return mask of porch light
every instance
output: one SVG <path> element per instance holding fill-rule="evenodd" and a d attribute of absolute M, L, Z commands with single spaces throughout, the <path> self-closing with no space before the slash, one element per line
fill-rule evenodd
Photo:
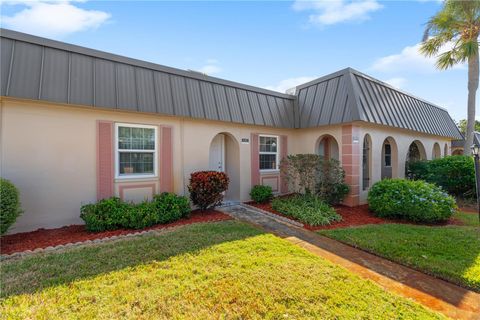
<path fill-rule="evenodd" d="M 472 154 L 476 157 L 478 157 L 480 152 L 480 146 L 476 144 L 473 144 L 471 147 Z"/>

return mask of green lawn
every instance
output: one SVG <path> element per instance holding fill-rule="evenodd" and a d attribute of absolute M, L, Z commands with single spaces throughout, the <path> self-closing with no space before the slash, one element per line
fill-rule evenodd
<path fill-rule="evenodd" d="M 478 220 L 471 219 L 472 214 L 458 213 L 457 218 L 470 224 L 472 226 L 450 226 L 436 227 L 395 224 L 369 225 L 357 227 L 317 231 L 321 234 L 335 239 L 406 265 L 470 288 L 476 291 L 480 291 L 480 229 L 478 225 Z"/>
<path fill-rule="evenodd" d="M 479 218 L 478 214 L 476 214 L 465 212 L 458 211 L 453 217 L 460 221 L 465 225 L 472 226 L 480 226 L 479 222 Z"/>
<path fill-rule="evenodd" d="M 77 248 L 65 253 L 41 255 L 3 263 L 0 314 L 7 319 L 90 319 L 94 318 L 109 319 L 127 318 L 134 319 L 167 319 L 185 318 L 206 319 L 227 318 L 231 319 L 258 318 L 293 319 L 306 318 L 339 319 L 343 318 L 388 319 L 419 319 L 442 318 L 438 315 L 413 302 L 385 291 L 372 282 L 362 279 L 337 266 L 271 234 L 265 234 L 247 225 L 233 221 L 192 225 L 165 234 L 132 239 L 85 248 Z"/>

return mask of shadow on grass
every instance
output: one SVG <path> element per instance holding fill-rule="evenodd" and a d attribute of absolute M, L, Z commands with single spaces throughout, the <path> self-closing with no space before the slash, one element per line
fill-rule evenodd
<path fill-rule="evenodd" d="M 187 253 L 194 254 L 203 249 L 222 243 L 244 239 L 262 234 L 259 230 L 235 221 L 189 225 L 176 230 L 159 235 L 152 235 L 128 239 L 69 250 L 62 253 L 50 253 L 40 254 L 16 260 L 2 262 L 0 297 L 5 298 L 12 295 L 33 293 L 49 287 L 61 285 L 107 273 L 156 261 L 163 261 L 175 256 Z"/>

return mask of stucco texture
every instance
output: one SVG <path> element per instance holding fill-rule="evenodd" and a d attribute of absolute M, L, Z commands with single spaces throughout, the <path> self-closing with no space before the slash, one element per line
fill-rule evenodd
<path fill-rule="evenodd" d="M 251 145 L 241 140 L 250 138 L 252 133 L 287 136 L 287 153 L 317 153 L 320 138 L 327 135 L 336 141 L 338 148 L 338 160 L 345 160 L 342 148 L 342 135 L 345 125 L 339 125 L 305 129 L 280 129 L 262 126 L 244 125 L 218 121 L 196 120 L 186 118 L 134 112 L 103 110 L 84 107 L 76 107 L 33 101 L 1 98 L 1 155 L 0 164 L 1 176 L 11 180 L 20 190 L 23 213 L 8 233 L 83 223 L 79 217 L 81 205 L 97 201 L 97 121 L 110 121 L 116 123 L 134 123 L 146 125 L 167 126 L 172 128 L 173 179 L 173 190 L 178 194 L 187 194 L 188 180 L 191 172 L 209 169 L 210 145 L 215 136 L 221 133 L 225 134 L 225 169 L 231 180 L 230 190 L 225 194 L 228 200 L 248 201 L 251 184 Z M 360 186 L 362 179 L 361 160 L 362 144 L 365 134 L 369 134 L 372 142 L 371 173 L 371 184 L 381 179 L 382 146 L 385 139 L 390 136 L 396 144 L 397 154 L 393 176 L 403 177 L 406 154 L 413 139 L 421 141 L 428 159 L 432 158 L 434 142 L 438 142 L 443 156 L 445 143 L 450 153 L 450 140 L 444 137 L 434 136 L 401 129 L 358 122 L 347 125 L 354 128 L 351 144 L 359 144 L 358 166 L 358 181 L 348 181 Z M 160 190 L 159 177 L 139 179 L 114 179 L 114 194 L 129 200 L 140 200 Z M 260 174 L 260 181 L 280 188 L 279 172 Z M 360 189 L 357 194 L 360 203 L 365 203 L 367 192 Z"/>

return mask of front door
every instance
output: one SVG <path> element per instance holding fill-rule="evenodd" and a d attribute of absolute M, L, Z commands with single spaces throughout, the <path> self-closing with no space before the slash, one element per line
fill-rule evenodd
<path fill-rule="evenodd" d="M 209 164 L 210 170 L 225 172 L 225 136 L 222 134 L 218 134 L 212 141 L 210 148 L 210 162 Z"/>

